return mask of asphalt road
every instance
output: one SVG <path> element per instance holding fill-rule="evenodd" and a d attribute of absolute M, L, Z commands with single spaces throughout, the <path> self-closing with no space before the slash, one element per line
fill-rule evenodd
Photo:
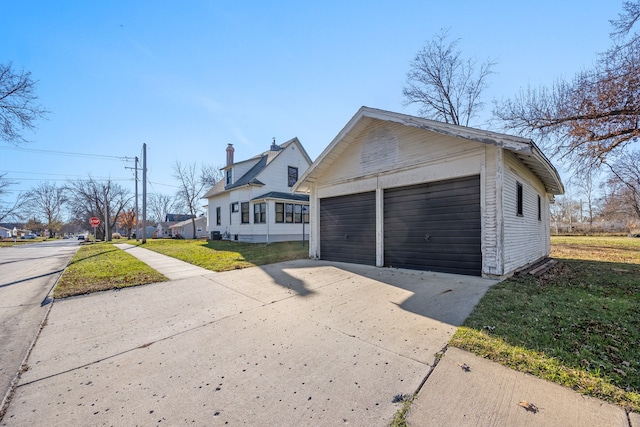
<path fill-rule="evenodd" d="M 2 408 L 10 390 L 11 384 L 24 361 L 46 315 L 50 302 L 48 295 L 70 260 L 79 248 L 79 241 L 70 239 L 32 243 L 26 243 L 11 247 L 0 247 L 0 396 L 2 400 Z"/>

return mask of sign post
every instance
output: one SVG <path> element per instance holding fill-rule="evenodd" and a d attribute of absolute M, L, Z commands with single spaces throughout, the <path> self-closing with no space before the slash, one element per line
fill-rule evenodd
<path fill-rule="evenodd" d="M 89 223 L 90 221 L 90 225 L 94 228 L 94 242 L 97 241 L 96 230 L 98 226 L 100 223 L 100 219 L 97 217 L 91 217 Z"/>

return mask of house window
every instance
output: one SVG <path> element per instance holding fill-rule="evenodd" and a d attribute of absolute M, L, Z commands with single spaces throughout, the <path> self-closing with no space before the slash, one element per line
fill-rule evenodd
<path fill-rule="evenodd" d="M 221 207 L 216 207 L 216 225 L 220 226 L 221 224 Z"/>
<path fill-rule="evenodd" d="M 254 224 L 262 223 L 266 223 L 266 203 L 262 202 L 264 203 L 258 203 L 254 204 Z"/>
<path fill-rule="evenodd" d="M 302 223 L 302 205 L 300 205 L 296 204 L 295 206 L 294 204 L 294 223 Z"/>
<path fill-rule="evenodd" d="M 275 203 L 275 222 L 278 223 L 284 223 L 284 203 Z"/>
<path fill-rule="evenodd" d="M 231 204 L 231 212 L 234 213 L 239 211 L 239 203 L 237 202 L 235 202 Z"/>
<path fill-rule="evenodd" d="M 298 178 L 298 168 L 296 167 L 288 166 L 288 186 L 291 187 L 297 182 Z"/>
<path fill-rule="evenodd" d="M 303 222 L 309 224 L 309 208 L 307 205 L 293 204 L 276 203 L 276 222 L 280 223 L 284 222 L 289 223 L 301 223 Z"/>
<path fill-rule="evenodd" d="M 538 194 L 537 201 L 537 207 L 538 217 L 538 221 L 541 221 L 542 217 L 541 202 L 541 198 Z"/>
<path fill-rule="evenodd" d="M 293 204 L 285 204 L 285 222 L 288 223 L 293 223 Z"/>
<path fill-rule="evenodd" d="M 519 216 L 523 216 L 523 188 L 521 183 L 520 182 L 516 182 L 517 192 L 516 197 L 517 195 L 517 215 Z"/>
<path fill-rule="evenodd" d="M 226 184 L 229 185 L 232 183 L 232 169 L 228 169 L 226 172 Z"/>
<path fill-rule="evenodd" d="M 247 202 L 242 202 L 241 205 L 241 223 L 246 224 L 250 223 L 249 218 L 249 203 Z"/>

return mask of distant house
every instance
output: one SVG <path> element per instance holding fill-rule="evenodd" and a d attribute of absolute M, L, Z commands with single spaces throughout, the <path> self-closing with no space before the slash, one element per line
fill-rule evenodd
<path fill-rule="evenodd" d="M 3 227 L 0 226 L 0 238 L 11 238 L 12 236 L 12 230 L 7 228 Z"/>
<path fill-rule="evenodd" d="M 301 177 L 293 190 L 310 194 L 311 220 L 310 257 L 343 262 L 481 276 L 505 276 L 550 254 L 550 207 L 555 195 L 563 194 L 564 188 L 557 170 L 530 139 L 449 124 L 393 112 L 362 107 Z"/>
<path fill-rule="evenodd" d="M 174 237 L 186 239 L 193 239 L 193 226 L 192 219 L 186 219 L 188 220 L 181 221 L 170 226 L 171 232 Z M 195 238 L 203 238 L 209 236 L 206 229 L 207 223 L 207 219 L 204 215 L 195 219 L 196 233 Z"/>
<path fill-rule="evenodd" d="M 227 162 L 224 168 L 224 178 L 206 193 L 203 198 L 207 199 L 208 219 L 207 230 L 211 237 L 250 242 L 266 242 L 287 241 L 307 239 L 309 215 L 307 194 L 293 194 L 291 188 L 311 164 L 311 160 L 300 142 L 296 137 L 278 146 L 274 141 L 269 150 L 247 160 L 235 162 L 233 144 L 226 146 Z"/>
<path fill-rule="evenodd" d="M 156 226 L 156 238 L 171 238 L 175 237 L 172 230 L 171 226 L 183 221 L 187 220 L 192 218 L 192 216 L 187 214 L 167 214 L 164 222 L 159 222 Z"/>

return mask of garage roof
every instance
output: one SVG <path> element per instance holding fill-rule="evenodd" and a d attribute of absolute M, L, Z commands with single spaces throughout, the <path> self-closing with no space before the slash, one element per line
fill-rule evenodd
<path fill-rule="evenodd" d="M 556 169 L 531 139 L 450 124 L 403 114 L 363 106 L 359 110 L 301 177 L 291 191 L 309 192 L 311 183 L 317 180 L 322 174 L 340 155 L 347 147 L 372 120 L 379 120 L 397 123 L 407 126 L 419 128 L 441 134 L 497 146 L 510 151 L 539 178 L 544 185 L 547 192 L 554 195 L 564 194 L 564 187 Z"/>

